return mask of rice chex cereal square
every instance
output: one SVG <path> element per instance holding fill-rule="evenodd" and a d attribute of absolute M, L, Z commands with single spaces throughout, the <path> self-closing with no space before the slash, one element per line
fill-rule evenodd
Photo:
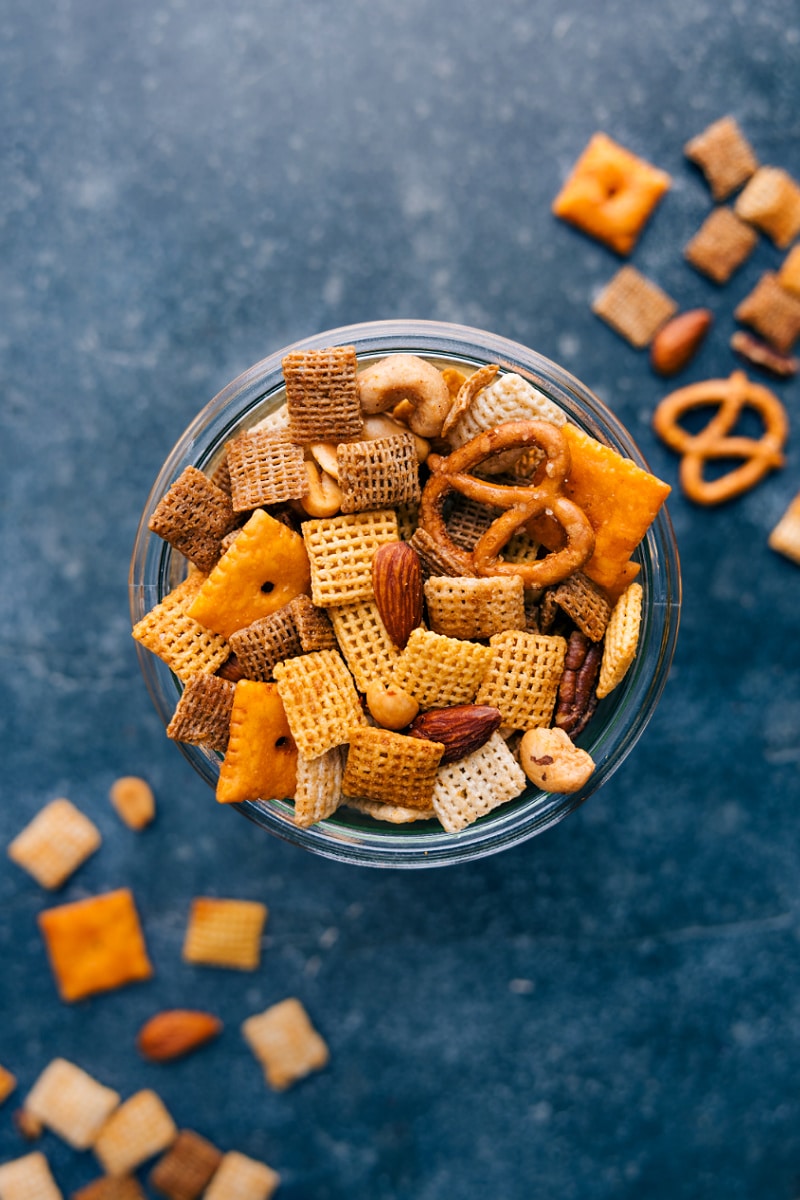
<path fill-rule="evenodd" d="M 242 1032 L 248 1044 L 263 1067 L 267 1083 L 275 1090 L 284 1090 L 314 1071 L 322 1069 L 330 1059 L 327 1044 L 314 1027 L 304 1006 L 297 998 L 290 997 L 245 1020 L 242 1026 Z"/>
<path fill-rule="evenodd" d="M 525 788 L 527 781 L 524 773 L 500 734 L 496 730 L 482 747 L 465 757 L 440 767 L 433 790 L 432 803 L 437 817 L 447 832 L 456 833 L 505 802 L 518 796 Z"/>
<path fill-rule="evenodd" d="M 143 1089 L 130 1097 L 113 1112 L 100 1131 L 92 1148 L 102 1168 L 110 1175 L 124 1175 L 135 1170 L 142 1162 L 164 1150 L 176 1139 L 178 1131 L 171 1116 L 160 1097 L 151 1089 Z"/>
<path fill-rule="evenodd" d="M 43 887 L 53 890 L 61 887 L 86 859 L 98 849 L 102 840 L 100 832 L 93 822 L 67 799 L 59 798 L 46 805 L 10 843 L 7 850 L 9 858 L 23 868 Z"/>
<path fill-rule="evenodd" d="M 225 1154 L 204 1195 L 203 1200 L 270 1200 L 280 1182 L 280 1175 L 264 1163 L 236 1151 L 230 1151 Z"/>
<path fill-rule="evenodd" d="M 24 1103 L 24 1109 L 75 1149 L 84 1150 L 92 1145 L 105 1122 L 118 1105 L 121 1098 L 116 1091 L 101 1084 L 79 1067 L 62 1058 L 54 1058 L 39 1075 Z"/>
<path fill-rule="evenodd" d="M 0 1165 L 0 1197 L 4 1200 L 62 1200 L 62 1194 L 55 1182 L 46 1157 L 39 1150 Z"/>

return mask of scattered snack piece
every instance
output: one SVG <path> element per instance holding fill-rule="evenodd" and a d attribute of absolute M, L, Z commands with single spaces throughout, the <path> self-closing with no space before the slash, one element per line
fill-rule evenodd
<path fill-rule="evenodd" d="M 71 1194 L 70 1200 L 148 1200 L 135 1175 L 124 1175 L 118 1176 L 106 1175 L 100 1177 L 77 1191 Z"/>
<path fill-rule="evenodd" d="M 491 648 L 474 642 L 450 638 L 432 631 L 415 629 L 395 666 L 391 683 L 411 695 L 423 709 L 472 702 L 485 674 L 492 656 Z"/>
<path fill-rule="evenodd" d="M 136 641 L 162 659 L 182 682 L 187 682 L 193 675 L 203 673 L 212 674 L 224 664 L 231 653 L 226 640 L 189 615 L 188 611 L 207 577 L 198 571 L 194 571 L 133 627 L 132 635 Z"/>
<path fill-rule="evenodd" d="M 800 493 L 795 496 L 779 521 L 769 534 L 768 543 L 773 550 L 784 555 L 800 566 Z"/>
<path fill-rule="evenodd" d="M 727 198 L 752 176 L 759 166 L 752 149 L 733 116 L 729 115 L 714 122 L 684 145 L 684 152 L 688 158 L 701 168 L 715 200 L 721 201 Z"/>
<path fill-rule="evenodd" d="M 449 510 L 446 514 L 446 526 L 449 537 L 454 544 L 461 549 L 472 551 L 479 540 L 502 511 L 483 503 L 461 496 L 456 493 L 453 498 L 452 506 L 448 505 Z"/>
<path fill-rule="evenodd" d="M 496 364 L 488 364 L 473 372 L 470 376 L 465 378 L 460 386 L 442 427 L 441 436 L 447 438 L 471 407 L 477 395 L 493 381 L 500 367 Z"/>
<path fill-rule="evenodd" d="M 343 796 L 373 800 L 415 808 L 429 808 L 437 770 L 444 751 L 444 744 L 407 736 L 387 729 L 365 726 L 354 729 L 351 734 L 342 786 Z"/>
<path fill-rule="evenodd" d="M 120 1095 L 112 1089 L 102 1085 L 81 1068 L 62 1058 L 54 1058 L 40 1074 L 23 1103 L 27 1112 L 77 1150 L 84 1150 L 92 1146 L 103 1125 L 120 1103 Z"/>
<path fill-rule="evenodd" d="M 490 640 L 490 663 L 476 698 L 476 704 L 492 706 L 500 711 L 503 725 L 515 731 L 540 725 L 549 725 L 552 718 L 565 659 L 567 643 L 563 637 L 538 634 L 522 630 L 514 630 L 494 635 Z"/>
<path fill-rule="evenodd" d="M 275 667 L 276 682 L 292 735 L 300 754 L 307 759 L 312 759 L 335 747 L 347 743 L 352 727 L 367 723 L 353 680 L 340 655 L 334 650 L 324 650 L 296 657 Z"/>
<path fill-rule="evenodd" d="M 439 769 L 432 797 L 433 808 L 443 828 L 449 833 L 457 833 L 496 808 L 519 795 L 525 788 L 526 780 L 523 772 L 500 733 L 496 731 L 479 749 Z"/>
<path fill-rule="evenodd" d="M 10 843 L 7 851 L 9 858 L 23 868 L 42 886 L 49 889 L 57 889 L 100 847 L 102 837 L 94 823 L 68 800 L 61 797 L 47 804 Z"/>
<path fill-rule="evenodd" d="M 783 288 L 773 272 L 765 272 L 750 293 L 742 299 L 734 311 L 734 315 L 737 320 L 753 328 L 772 346 L 781 353 L 790 354 L 800 333 L 800 298 Z"/>
<path fill-rule="evenodd" d="M 780 248 L 786 249 L 800 233 L 800 187 L 788 172 L 780 168 L 764 166 L 758 168 L 736 200 L 735 209 L 738 216 L 759 228 Z"/>
<path fill-rule="evenodd" d="M 264 1070 L 267 1083 L 274 1090 L 283 1091 L 313 1071 L 321 1070 L 330 1061 L 327 1044 L 313 1026 L 307 1012 L 298 998 L 290 997 L 245 1020 L 241 1028 L 245 1039 Z"/>
<path fill-rule="evenodd" d="M 11 1071 L 0 1065 L 0 1106 L 4 1103 L 14 1091 L 17 1085 L 17 1080 L 15 1076 Z"/>
<path fill-rule="evenodd" d="M 230 1151 L 224 1155 L 220 1165 L 203 1196 L 203 1200 L 269 1200 L 279 1185 L 280 1175 L 264 1163 L 235 1151 Z"/>
<path fill-rule="evenodd" d="M 44 1126 L 40 1120 L 31 1113 L 24 1106 L 12 1111 L 12 1122 L 16 1131 L 21 1137 L 30 1142 L 38 1140 L 44 1134 Z"/>
<path fill-rule="evenodd" d="M 432 575 L 447 576 L 475 575 L 476 573 L 469 563 L 464 561 L 459 547 L 448 542 L 442 545 L 425 528 L 417 527 L 409 542 L 419 556 L 423 577 L 426 578 Z"/>
<path fill-rule="evenodd" d="M 218 675 L 198 675 L 189 680 L 180 696 L 174 712 L 166 731 L 169 738 L 191 744 L 206 745 L 213 750 L 224 752 L 228 745 L 235 688 L 235 683 Z M 128 811 L 127 824 L 133 818 L 140 820 L 146 810 L 142 804 L 142 810 Z"/>
<path fill-rule="evenodd" d="M 800 243 L 790 250 L 778 272 L 778 281 L 783 288 L 799 298 L 800 298 Z"/>
<path fill-rule="evenodd" d="M 620 145 L 601 131 L 592 137 L 552 205 L 554 214 L 624 256 L 631 253 L 654 209 L 671 184 L 671 176 Z"/>
<path fill-rule="evenodd" d="M 122 821 L 130 828 L 136 831 L 142 831 L 154 819 L 156 811 L 155 797 L 151 787 L 145 780 L 137 776 L 123 776 L 115 780 L 109 791 L 109 800 Z M 205 676 L 194 676 L 195 680 L 209 682 L 215 677 Z M 189 680 L 188 688 L 194 680 Z"/>
<path fill-rule="evenodd" d="M 26 1155 L 0 1165 L 0 1197 L 4 1200 L 62 1200 L 62 1194 L 55 1182 L 45 1155 L 37 1150 Z"/>
<path fill-rule="evenodd" d="M 430 626 L 434 632 L 453 638 L 479 641 L 508 629 L 525 629 L 524 591 L 523 580 L 519 575 L 480 578 L 460 577 L 431 577 L 425 582 L 424 589 Z"/>
<path fill-rule="evenodd" d="M 727 379 L 701 381 L 669 394 L 661 400 L 653 415 L 653 428 L 663 441 L 681 456 L 680 482 L 687 497 L 699 504 L 712 505 L 727 501 L 753 487 L 771 471 L 784 465 L 783 449 L 789 432 L 786 411 L 777 397 L 765 387 L 749 380 L 744 372 L 736 371 Z M 763 435 L 758 439 L 736 435 L 734 431 L 742 412 L 751 407 L 760 417 L 764 427 Z M 704 409 L 715 404 L 719 409 L 700 432 L 691 434 L 679 423 L 686 414 L 697 408 Z M 725 460 L 743 459 L 742 465 L 710 480 L 703 478 L 706 461 Z"/>
<path fill-rule="evenodd" d="M 170 1009 L 155 1014 L 140 1028 L 136 1041 L 137 1048 L 144 1058 L 154 1062 L 164 1062 L 185 1056 L 218 1036 L 222 1029 L 222 1021 L 212 1014 L 203 1011 L 186 1009 Z"/>
<path fill-rule="evenodd" d="M 590 579 L 581 572 L 576 572 L 573 576 L 559 584 L 552 591 L 553 599 L 583 633 L 593 641 L 600 641 L 604 635 L 610 614 L 611 608 L 602 590 Z"/>
<path fill-rule="evenodd" d="M 132 892 L 127 887 L 42 911 L 38 919 L 59 993 L 63 1000 L 69 1002 L 153 977 L 153 969 L 149 959 Z"/>
<path fill-rule="evenodd" d="M 635 657 L 638 645 L 642 614 L 643 589 L 639 583 L 633 582 L 629 586 L 616 603 L 606 632 L 599 679 L 596 691 L 598 698 L 605 698 L 623 680 Z"/>
<path fill-rule="evenodd" d="M 342 779 L 344 767 L 344 747 L 334 747 L 312 760 L 298 757 L 294 813 L 295 823 L 301 827 L 308 827 L 332 815 L 340 805 L 342 797 Z"/>
<path fill-rule="evenodd" d="M 169 1200 L 197 1200 L 223 1160 L 223 1155 L 209 1140 L 190 1130 L 181 1130 L 169 1149 L 158 1161 L 150 1172 L 149 1181 L 154 1190 Z"/>
<path fill-rule="evenodd" d="M 130 1097 L 114 1111 L 100 1131 L 93 1145 L 93 1150 L 101 1166 L 109 1175 L 122 1176 L 131 1173 L 143 1162 L 164 1150 L 175 1141 L 178 1131 L 172 1118 L 160 1097 L 152 1089 L 143 1089 Z"/>
<path fill-rule="evenodd" d="M 413 503 L 419 500 L 420 490 L 417 453 L 414 438 L 410 432 L 358 442 L 340 443 L 337 450 L 338 478 L 342 494 L 341 512 L 348 513 L 385 509 L 403 503 Z"/>
<path fill-rule="evenodd" d="M 254 901 L 208 897 L 197 897 L 192 902 L 182 956 L 185 962 L 225 968 L 252 971 L 259 966 L 262 933 L 268 916 L 268 909 L 264 904 Z"/>
<path fill-rule="evenodd" d="M 587 783 L 594 770 L 595 764 L 590 754 L 573 743 L 570 737 L 563 729 L 554 727 L 529 729 L 522 737 L 519 748 L 520 763 L 528 779 L 541 790 L 550 793 L 571 793 L 577 791 Z"/>
<path fill-rule="evenodd" d="M 287 799 L 294 795 L 296 783 L 297 748 L 277 684 L 240 680 L 235 686 L 230 721 L 228 745 L 221 765 L 216 788 L 216 798 L 221 803 L 234 803 L 264 799 Z"/>
<path fill-rule="evenodd" d="M 229 493 L 220 488 L 195 467 L 188 466 L 169 489 L 153 512 L 147 527 L 165 540 L 203 572 L 208 573 L 220 558 L 220 540 L 237 524 Z"/>
<path fill-rule="evenodd" d="M 684 257 L 697 270 L 719 284 L 725 284 L 742 264 L 748 259 L 758 242 L 758 234 L 752 226 L 739 218 L 730 207 L 720 207 L 713 210 L 684 248 Z"/>
<path fill-rule="evenodd" d="M 684 311 L 671 319 L 657 333 L 650 347 L 650 360 L 652 368 L 659 374 L 667 377 L 677 374 L 687 366 L 697 353 L 713 322 L 713 314 L 706 307 Z"/>
<path fill-rule="evenodd" d="M 300 499 L 308 490 L 308 478 L 304 464 L 303 448 L 281 433 L 263 429 L 245 431 L 230 443 L 227 458 L 231 489 L 231 500 L 234 512 L 240 513 L 292 499 Z"/>
<path fill-rule="evenodd" d="M 372 558 L 377 549 L 385 543 L 400 541 L 396 515 L 392 510 L 379 510 L 306 521 L 303 527 L 303 536 L 310 561 L 311 579 L 311 597 L 314 604 L 323 607 L 371 599 L 373 595 L 372 574 Z"/>
<path fill-rule="evenodd" d="M 677 304 L 656 284 L 630 265 L 625 265 L 613 276 L 593 302 L 591 310 L 632 345 L 640 349 L 648 346 L 658 331 L 677 311 Z"/>
<path fill-rule="evenodd" d="M 730 338 L 730 347 L 748 363 L 778 378 L 785 379 L 794 376 L 798 370 L 798 360 L 793 356 L 779 352 L 764 342 L 743 330 L 737 330 Z"/>
<path fill-rule="evenodd" d="M 316 442 L 345 441 L 361 437 L 363 421 L 356 378 L 356 353 L 353 345 L 315 350 L 290 352 L 282 361 L 286 392 L 286 405 L 291 439 L 300 446 Z"/>

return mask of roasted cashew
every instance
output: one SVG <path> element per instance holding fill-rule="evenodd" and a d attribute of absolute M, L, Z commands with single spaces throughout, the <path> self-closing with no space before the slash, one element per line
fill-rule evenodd
<path fill-rule="evenodd" d="M 559 728 L 531 728 L 524 734 L 519 747 L 519 758 L 520 764 L 527 777 L 541 790 L 551 793 L 569 793 L 579 790 L 589 779 L 594 769 L 594 763 L 588 752 L 576 746 L 565 731 Z"/>
<path fill-rule="evenodd" d="M 308 479 L 308 490 L 301 499 L 302 507 L 309 516 L 316 517 L 331 517 L 340 511 L 343 496 L 337 481 L 326 472 L 319 469 L 316 463 L 310 460 L 306 460 L 305 467 Z"/>
<path fill-rule="evenodd" d="M 368 415 L 384 412 L 406 398 L 413 405 L 414 411 L 409 420 L 411 431 L 425 438 L 438 437 L 453 400 L 441 372 L 427 361 L 411 354 L 397 354 L 388 356 L 370 365 L 357 375 L 357 380 L 362 411 Z"/>

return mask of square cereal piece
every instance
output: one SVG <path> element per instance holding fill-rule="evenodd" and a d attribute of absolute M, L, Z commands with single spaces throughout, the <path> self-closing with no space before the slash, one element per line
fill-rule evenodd
<path fill-rule="evenodd" d="M 716 121 L 684 145 L 684 154 L 700 168 L 704 175 L 715 200 L 720 201 L 728 197 L 752 176 L 759 164 L 750 145 L 733 116 L 728 115 Z"/>
<path fill-rule="evenodd" d="M 424 528 L 417 528 L 409 540 L 409 544 L 415 549 L 420 559 L 424 579 L 433 576 L 449 576 L 456 577 L 464 575 L 464 567 L 460 560 L 446 547 L 441 547 L 437 541 Z"/>
<path fill-rule="evenodd" d="M 4 1103 L 14 1091 L 17 1086 L 17 1080 L 15 1076 L 11 1071 L 0 1065 L 0 1106 Z"/>
<path fill-rule="evenodd" d="M 204 1195 L 203 1200 L 270 1200 L 280 1182 L 280 1175 L 264 1163 L 253 1159 L 236 1151 L 230 1151 L 224 1155 L 220 1165 Z"/>
<path fill-rule="evenodd" d="M 781 265 L 778 274 L 778 281 L 785 290 L 800 298 L 800 243 L 791 249 Z"/>
<path fill-rule="evenodd" d="M 562 426 L 567 416 L 562 409 L 521 376 L 511 371 L 498 376 L 487 386 L 478 391 L 468 408 L 452 428 L 448 439 L 454 447 L 458 447 L 481 432 L 512 420 L 545 420 Z"/>
<path fill-rule="evenodd" d="M 625 257 L 631 253 L 656 206 L 671 184 L 671 176 L 620 145 L 601 131 L 592 137 L 552 205 L 553 213 Z"/>
<path fill-rule="evenodd" d="M 62 1195 L 52 1175 L 47 1159 L 43 1153 L 36 1151 L 0 1165 L 0 1197 L 4 1200 L 62 1200 Z"/>
<path fill-rule="evenodd" d="M 193 572 L 135 625 L 131 633 L 135 640 L 162 659 L 183 683 L 196 674 L 212 674 L 225 663 L 231 653 L 227 641 L 188 615 L 188 609 L 196 597 L 206 577 L 199 572 Z"/>
<path fill-rule="evenodd" d="M 135 1176 L 131 1175 L 116 1176 L 106 1175 L 98 1178 L 71 1194 L 70 1200 L 148 1200 Z"/>
<path fill-rule="evenodd" d="M 38 920 L 61 999 L 68 1002 L 151 978 L 153 974 L 132 892 L 127 887 L 42 911 Z"/>
<path fill-rule="evenodd" d="M 288 604 L 303 653 L 327 649 L 336 649 L 337 643 L 329 616 L 324 609 L 313 604 L 309 596 L 301 593 Z"/>
<path fill-rule="evenodd" d="M 209 572 L 220 557 L 220 541 L 237 523 L 230 496 L 195 467 L 189 466 L 182 473 L 162 498 L 150 517 L 148 528 L 169 543 L 203 572 Z"/>
<path fill-rule="evenodd" d="M 684 256 L 691 265 L 718 284 L 725 284 L 751 254 L 758 241 L 758 234 L 750 225 L 740 219 L 730 207 L 720 207 L 713 210 L 684 248 Z"/>
<path fill-rule="evenodd" d="M 363 431 L 363 421 L 356 378 L 357 360 L 354 345 L 313 350 L 291 352 L 282 359 L 291 440 L 301 445 L 317 442 L 340 442 L 359 438 Z"/>
<path fill-rule="evenodd" d="M 790 353 L 800 332 L 800 298 L 783 288 L 774 272 L 764 272 L 754 288 L 738 305 L 733 313 L 737 320 L 753 328 L 771 345 L 780 352 L 786 354 Z"/>
<path fill-rule="evenodd" d="M 492 657 L 492 648 L 469 641 L 452 638 L 419 628 L 413 631 L 395 666 L 392 676 L 392 683 L 412 695 L 422 709 L 468 703 L 473 701 Z"/>
<path fill-rule="evenodd" d="M 416 503 L 420 496 L 419 467 L 414 437 L 409 433 L 376 438 L 364 441 L 339 443 L 337 450 L 338 479 L 342 494 L 341 513 L 350 513 L 389 508 L 404 503 Z"/>
<path fill-rule="evenodd" d="M 434 632 L 458 639 L 481 640 L 507 629 L 523 629 L 525 624 L 524 589 L 522 578 L 517 575 L 505 575 L 494 577 L 431 577 L 423 585 L 430 627 Z"/>
<path fill-rule="evenodd" d="M 400 653 L 387 632 L 376 604 L 372 599 L 355 604 L 337 606 L 331 610 L 331 619 L 336 638 L 342 654 L 360 692 L 366 692 L 369 682 L 388 679 Z"/>
<path fill-rule="evenodd" d="M 197 897 L 192 901 L 182 955 L 185 962 L 218 967 L 251 971 L 259 966 L 262 933 L 268 916 L 268 909 L 262 902 L 208 897 Z"/>
<path fill-rule="evenodd" d="M 157 1093 L 150 1089 L 143 1089 L 130 1097 L 115 1110 L 100 1131 L 93 1145 L 93 1150 L 101 1166 L 109 1175 L 122 1176 L 130 1173 L 146 1160 L 163 1151 L 175 1141 L 178 1131 L 170 1114 Z"/>
<path fill-rule="evenodd" d="M 109 800 L 120 818 L 129 828 L 139 832 L 154 820 L 156 812 L 155 796 L 147 781 L 137 776 L 122 776 L 113 782 L 109 791 Z M 212 676 L 195 676 L 186 687 L 190 687 L 195 680 L 206 680 L 216 678 Z"/>
<path fill-rule="evenodd" d="M 277 687 L 285 708 L 287 719 L 300 755 L 307 759 L 314 759 L 328 750 L 347 742 L 353 726 L 367 723 L 352 677 L 340 655 L 334 650 L 323 650 L 300 656 L 277 665 L 275 671 Z"/>
<path fill-rule="evenodd" d="M 325 1067 L 329 1060 L 329 1052 L 326 1043 L 314 1027 L 302 1003 L 296 998 L 290 997 L 245 1020 L 242 1026 L 242 1032 L 249 1046 L 263 1067 L 268 1085 L 275 1090 L 283 1091 L 309 1074 Z"/>
<path fill-rule="evenodd" d="M 658 331 L 677 310 L 677 304 L 657 285 L 631 266 L 627 265 L 619 270 L 607 284 L 593 302 L 592 311 L 636 348 L 643 348 L 651 342 Z"/>
<path fill-rule="evenodd" d="M 67 799 L 59 798 L 46 805 L 9 844 L 7 851 L 9 858 L 23 868 L 42 886 L 49 889 L 58 889 L 99 847 L 103 838 L 94 823 Z"/>
<path fill-rule="evenodd" d="M 603 653 L 596 690 L 597 697 L 603 699 L 621 682 L 634 659 L 638 645 L 642 611 L 643 588 L 638 582 L 631 582 L 615 603 L 603 643 Z"/>
<path fill-rule="evenodd" d="M 498 509 L 468 498 L 457 496 L 453 505 L 446 514 L 446 528 L 448 536 L 455 545 L 464 550 L 471 551 L 485 532 L 500 513 Z"/>
<path fill-rule="evenodd" d="M 332 815 L 338 808 L 342 799 L 342 781 L 345 754 L 344 747 L 339 746 L 331 749 L 311 761 L 298 756 L 297 777 L 294 810 L 294 822 L 301 827 L 308 827 Z"/>
<path fill-rule="evenodd" d="M 62 1058 L 54 1058 L 40 1074 L 24 1103 L 24 1110 L 78 1151 L 88 1149 L 94 1142 L 105 1122 L 120 1102 L 120 1096 L 116 1091 L 101 1084 L 79 1067 Z"/>
<path fill-rule="evenodd" d="M 255 620 L 273 613 L 300 593 L 308 591 L 310 583 L 308 558 L 302 537 L 262 509 L 257 509 L 238 533 L 236 538 L 202 585 L 188 608 L 188 615 L 225 639 L 234 632 L 249 625 Z"/>
<path fill-rule="evenodd" d="M 197 1200 L 222 1161 L 223 1155 L 211 1142 L 190 1130 L 181 1130 L 172 1145 L 163 1157 L 159 1159 L 149 1175 L 149 1181 L 154 1190 L 169 1200 Z"/>
<path fill-rule="evenodd" d="M 249 800 L 288 799 L 294 795 L 296 783 L 297 748 L 276 683 L 240 680 L 235 686 L 230 722 L 228 743 L 216 786 L 216 798 L 221 803 L 236 803 Z"/>
<path fill-rule="evenodd" d="M 579 571 L 557 585 L 552 590 L 552 595 L 555 602 L 590 640 L 598 642 L 603 638 L 611 613 L 611 606 L 599 586 Z"/>
<path fill-rule="evenodd" d="M 372 573 L 372 558 L 380 545 L 400 540 L 396 516 L 392 510 L 379 510 L 308 520 L 303 523 L 303 537 L 310 561 L 312 602 L 317 606 L 326 607 L 369 599 L 373 596 Z"/>
<path fill-rule="evenodd" d="M 770 237 L 777 247 L 786 249 L 800 233 L 800 187 L 787 171 L 774 167 L 759 167 L 737 199 L 734 207 L 737 215 L 754 225 Z"/>
<path fill-rule="evenodd" d="M 777 552 L 782 554 L 800 566 L 800 492 L 793 499 L 779 521 L 773 528 L 768 537 L 768 545 Z"/>
<path fill-rule="evenodd" d="M 290 602 L 268 616 L 259 619 L 230 635 L 230 646 L 247 678 L 268 683 L 273 678 L 272 671 L 276 663 L 303 652 Z"/>
<path fill-rule="evenodd" d="M 482 747 L 466 756 L 439 768 L 433 792 L 432 801 L 435 813 L 443 827 L 448 833 L 457 833 L 494 809 L 521 794 L 527 783 L 524 773 L 500 734 L 496 730 Z"/>
<path fill-rule="evenodd" d="M 213 750 L 224 752 L 228 744 L 235 688 L 234 683 L 217 675 L 198 675 L 189 681 L 182 692 L 166 731 L 168 738 L 196 745 L 206 744 Z"/>
<path fill-rule="evenodd" d="M 231 498 L 234 512 L 240 513 L 253 510 L 260 507 L 302 497 L 308 489 L 308 478 L 304 464 L 303 449 L 283 434 L 262 429 L 247 431 L 230 442 L 227 458 L 231 484 Z"/>
<path fill-rule="evenodd" d="M 476 698 L 476 703 L 493 706 L 501 712 L 503 725 L 514 730 L 525 730 L 535 727 L 548 726 L 551 722 L 563 670 L 567 646 L 566 640 L 560 636 L 552 636 L 521 630 L 497 634 L 490 639 L 491 661 Z"/>
<path fill-rule="evenodd" d="M 385 729 L 367 726 L 352 730 L 341 791 L 347 796 L 414 808 L 429 808 L 437 769 L 444 751 L 444 744 L 405 735 Z"/>

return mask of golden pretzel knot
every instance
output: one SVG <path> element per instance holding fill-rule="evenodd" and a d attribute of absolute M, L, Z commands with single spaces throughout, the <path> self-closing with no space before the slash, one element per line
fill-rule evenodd
<path fill-rule="evenodd" d="M 783 449 L 788 433 L 788 424 L 784 407 L 775 395 L 765 387 L 750 381 L 743 371 L 734 371 L 729 378 L 697 382 L 672 393 L 659 402 L 653 417 L 653 427 L 665 443 L 681 455 L 680 480 L 686 495 L 698 504 L 712 505 L 731 499 L 758 483 L 768 472 L 784 463 Z M 760 415 L 765 431 L 760 438 L 730 435 L 745 408 L 752 408 Z M 693 409 L 718 404 L 718 410 L 700 432 L 691 434 L 679 424 L 681 418 Z M 712 480 L 706 480 L 703 473 L 706 460 L 744 459 L 743 464 Z"/>
<path fill-rule="evenodd" d="M 444 458 L 433 456 L 428 460 L 432 472 L 421 496 L 419 524 L 461 564 L 465 572 L 480 576 L 519 575 L 527 588 L 543 588 L 561 581 L 584 565 L 594 552 L 594 532 L 583 510 L 561 493 L 571 465 L 569 446 L 561 430 L 549 421 L 532 420 L 508 422 L 479 434 Z M 533 563 L 506 563 L 499 556 L 514 532 L 532 518 L 546 512 L 553 516 L 565 534 L 565 545 Z M 456 545 L 448 534 L 443 512 L 444 501 L 452 490 L 479 503 L 504 510 L 481 536 L 471 553 Z M 505 450 L 530 448 L 537 445 L 546 456 L 531 484 L 515 486 L 489 482 L 468 473 L 487 459 Z"/>

